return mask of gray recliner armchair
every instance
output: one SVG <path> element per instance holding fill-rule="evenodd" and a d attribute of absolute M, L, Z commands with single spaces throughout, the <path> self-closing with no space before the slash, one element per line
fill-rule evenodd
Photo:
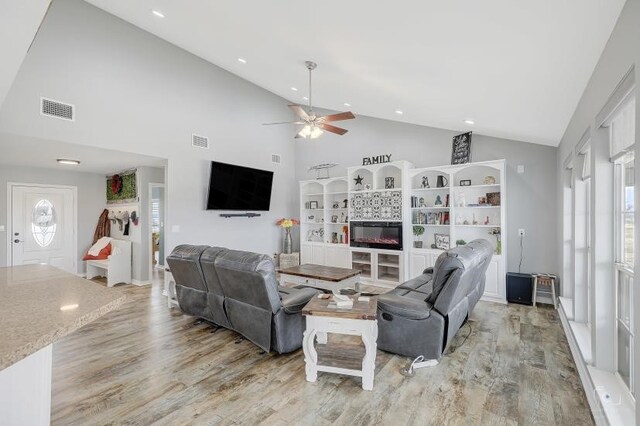
<path fill-rule="evenodd" d="M 301 347 L 305 323 L 301 314 L 302 308 L 320 291 L 310 288 L 294 289 L 277 286 L 275 266 L 271 258 L 265 255 L 216 247 L 182 245 L 175 248 L 167 260 L 176 283 L 176 292 L 180 308 L 186 313 L 208 320 L 215 324 L 238 332 L 266 351 L 275 351 L 279 353 L 291 352 Z"/>
<path fill-rule="evenodd" d="M 447 251 L 439 256 L 434 267 L 426 269 L 422 275 L 403 284 L 390 292 L 378 297 L 378 320 L 379 334 L 377 343 L 379 349 L 413 358 L 423 356 L 425 360 L 431 360 L 433 366 L 439 360 L 459 329 L 463 325 L 484 292 L 486 270 L 492 257 L 494 249 L 490 242 L 482 238 Z"/>

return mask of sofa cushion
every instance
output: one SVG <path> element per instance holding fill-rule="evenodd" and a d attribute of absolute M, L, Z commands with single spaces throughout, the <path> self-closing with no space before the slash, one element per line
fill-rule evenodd
<path fill-rule="evenodd" d="M 418 320 L 429 318 L 432 305 L 422 300 L 418 300 L 413 298 L 402 296 L 395 294 L 388 293 L 378 296 L 377 303 L 379 309 L 390 314 L 401 316 L 404 318 Z"/>

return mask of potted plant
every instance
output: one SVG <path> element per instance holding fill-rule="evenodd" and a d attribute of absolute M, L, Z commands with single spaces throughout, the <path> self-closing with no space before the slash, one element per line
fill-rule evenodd
<path fill-rule="evenodd" d="M 419 237 L 423 235 L 426 229 L 422 226 L 414 225 L 413 228 L 413 235 L 417 237 L 415 241 L 414 242 L 414 247 L 417 248 L 422 248 L 423 246 L 423 242 Z"/>
<path fill-rule="evenodd" d="M 276 225 L 284 229 L 285 233 L 283 241 L 283 253 L 288 254 L 292 253 L 292 245 L 291 228 L 296 225 L 299 225 L 300 222 L 296 219 L 290 218 L 292 219 L 282 218 L 277 221 Z"/>
<path fill-rule="evenodd" d="M 497 227 L 489 230 L 489 235 L 492 235 L 496 237 L 496 254 L 500 255 L 501 253 L 501 228 Z"/>

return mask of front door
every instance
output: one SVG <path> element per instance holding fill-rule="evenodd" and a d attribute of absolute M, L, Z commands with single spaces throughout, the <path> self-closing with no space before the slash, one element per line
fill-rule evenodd
<path fill-rule="evenodd" d="M 11 266 L 40 263 L 46 263 L 72 273 L 76 273 L 75 232 L 75 192 L 73 188 L 21 185 L 13 185 L 11 192 L 11 260 Z"/>

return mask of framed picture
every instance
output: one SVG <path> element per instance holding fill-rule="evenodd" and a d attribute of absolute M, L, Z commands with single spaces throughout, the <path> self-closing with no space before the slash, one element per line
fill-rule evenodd
<path fill-rule="evenodd" d="M 469 179 L 465 180 L 460 180 L 460 186 L 471 186 L 471 180 Z"/>
<path fill-rule="evenodd" d="M 338 216 L 336 215 L 332 215 L 331 220 L 332 223 L 337 223 L 338 219 Z"/>
<path fill-rule="evenodd" d="M 501 204 L 501 193 L 499 192 L 494 192 L 490 193 L 487 193 L 486 196 L 488 204 L 492 205 L 493 206 L 500 206 Z"/>
<path fill-rule="evenodd" d="M 385 177 L 385 189 L 394 189 L 395 181 L 394 177 Z"/>
<path fill-rule="evenodd" d="M 457 135 L 453 137 L 452 148 L 452 158 L 451 163 L 452 165 L 459 164 L 465 164 L 471 162 L 471 148 L 472 132 L 468 132 L 463 134 Z"/>
<path fill-rule="evenodd" d="M 318 205 L 318 201 L 310 201 L 309 205 L 310 205 L 309 209 L 318 209 L 319 203 Z"/>
<path fill-rule="evenodd" d="M 450 247 L 450 236 L 447 234 L 441 234 L 435 233 L 437 234 L 434 234 L 436 248 L 439 249 L 448 250 Z"/>

